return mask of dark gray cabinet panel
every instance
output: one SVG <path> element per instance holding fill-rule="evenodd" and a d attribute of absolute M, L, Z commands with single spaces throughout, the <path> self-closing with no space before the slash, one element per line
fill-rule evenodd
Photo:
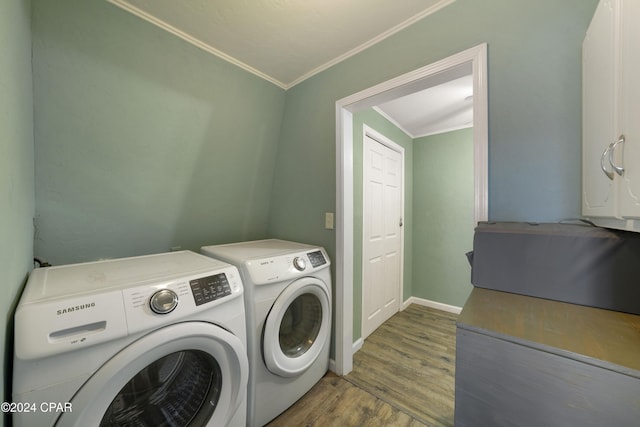
<path fill-rule="evenodd" d="M 493 426 L 595 426 L 625 426 L 640 425 L 640 316 L 483 289 L 475 287 L 458 320 L 456 348 L 455 425 L 459 427 Z"/>
<path fill-rule="evenodd" d="M 459 328 L 457 334 L 455 423 L 456 427 L 499 426 L 563 427 L 572 426 L 632 426 L 640 423 L 640 379 L 561 356 L 475 332 Z"/>

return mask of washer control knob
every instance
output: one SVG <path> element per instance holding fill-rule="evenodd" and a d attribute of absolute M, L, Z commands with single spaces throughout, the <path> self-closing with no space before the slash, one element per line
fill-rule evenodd
<path fill-rule="evenodd" d="M 161 289 L 153 294 L 150 299 L 150 307 L 152 311 L 158 314 L 166 314 L 172 311 L 177 307 L 178 303 L 178 295 L 173 291 L 169 289 Z"/>
<path fill-rule="evenodd" d="M 305 270 L 306 266 L 306 263 L 304 259 L 300 257 L 295 257 L 293 261 L 293 264 L 295 268 L 299 271 L 301 271 Z"/>

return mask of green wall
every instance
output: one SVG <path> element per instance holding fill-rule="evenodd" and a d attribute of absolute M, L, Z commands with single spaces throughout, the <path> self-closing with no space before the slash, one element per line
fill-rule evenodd
<path fill-rule="evenodd" d="M 473 250 L 474 216 L 474 172 L 473 149 L 473 129 L 469 128 L 420 138 L 414 140 L 414 225 L 413 252 L 415 256 L 413 267 L 413 296 L 459 307 L 463 306 L 472 288 L 470 281 L 471 270 L 464 253 Z"/>
<path fill-rule="evenodd" d="M 295 240 L 322 243 L 334 258 L 335 235 L 323 229 L 322 212 L 335 210 L 336 154 L 335 101 L 485 42 L 488 46 L 489 130 L 489 217 L 493 220 L 528 221 L 555 221 L 580 215 L 581 173 L 581 45 L 598 0 L 482 0 L 457 0 L 450 5 L 364 51 L 291 88 L 287 92 L 273 191 L 269 227 L 270 233 Z"/>
<path fill-rule="evenodd" d="M 34 178 L 33 153 L 33 115 L 31 66 L 30 1 L 0 0 L 0 204 L 0 287 L 2 294 L 0 301 L 4 315 L 0 329 L 0 344 L 3 354 L 1 371 L 3 380 L 0 401 L 10 401 L 11 363 L 12 359 L 13 311 L 28 273 L 32 267 L 33 248 Z M 0 416 L 0 426 L 10 423 Z"/>
<path fill-rule="evenodd" d="M 36 195 L 36 255 L 56 264 L 169 251 L 173 247 L 196 250 L 203 245 L 267 237 L 270 197 L 285 96 L 284 90 L 197 48 L 103 0 L 33 0 L 33 11 Z"/>
<path fill-rule="evenodd" d="M 368 126 L 404 148 L 405 161 L 404 244 L 403 293 L 401 297 L 403 301 L 412 296 L 413 271 L 412 267 L 413 251 L 413 180 L 413 141 L 409 136 L 388 120 L 372 109 L 367 109 L 353 114 L 353 157 L 354 189 L 354 261 L 353 331 L 356 338 L 361 335 L 362 302 L 362 277 L 363 201 L 363 124 Z"/>

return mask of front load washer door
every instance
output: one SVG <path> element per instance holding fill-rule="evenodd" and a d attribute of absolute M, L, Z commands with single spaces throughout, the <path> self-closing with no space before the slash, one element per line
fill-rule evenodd
<path fill-rule="evenodd" d="M 263 336 L 263 354 L 267 368 L 273 373 L 285 377 L 291 377 L 302 373 L 317 359 L 329 337 L 331 315 L 329 291 L 323 281 L 310 277 L 305 277 L 290 284 L 278 297 L 274 303 L 266 319 Z"/>
<path fill-rule="evenodd" d="M 73 411 L 62 415 L 55 426 L 94 426 L 106 427 L 127 425 L 156 427 L 163 426 L 226 426 L 246 397 L 248 370 L 246 351 L 239 338 L 218 326 L 203 322 L 186 322 L 171 325 L 148 334 L 126 347 L 96 371 L 71 400 Z"/>

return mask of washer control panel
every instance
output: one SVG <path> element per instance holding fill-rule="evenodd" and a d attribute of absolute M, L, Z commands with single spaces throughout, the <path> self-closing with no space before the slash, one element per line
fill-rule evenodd
<path fill-rule="evenodd" d="M 186 276 L 154 284 L 122 289 L 122 295 L 127 327 L 130 334 L 163 324 L 200 311 L 209 309 L 225 302 L 232 298 L 242 298 L 243 288 L 239 273 L 235 266 L 229 266 L 223 269 Z"/>
<path fill-rule="evenodd" d="M 225 273 L 221 273 L 214 275 L 192 280 L 189 282 L 196 306 L 198 306 L 224 297 L 232 294 L 229 282 Z"/>

